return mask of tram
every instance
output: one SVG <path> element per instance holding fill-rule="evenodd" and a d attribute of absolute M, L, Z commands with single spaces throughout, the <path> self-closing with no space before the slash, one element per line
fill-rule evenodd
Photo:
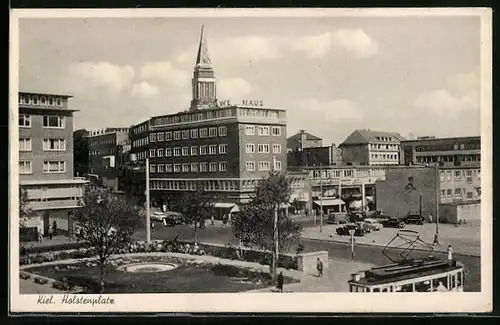
<path fill-rule="evenodd" d="M 389 257 L 392 263 L 390 264 L 374 267 L 368 270 L 358 272 L 351 275 L 351 279 L 348 282 L 350 292 L 374 292 L 372 293 L 385 292 L 463 292 L 464 282 L 464 265 L 456 260 L 449 261 L 431 257 L 432 245 L 423 242 L 419 237 L 417 232 L 409 230 L 400 230 L 393 240 L 384 248 L 384 256 L 387 247 L 397 238 L 402 238 L 408 245 L 407 249 L 401 250 L 400 259 L 394 259 Z M 409 258 L 410 253 L 415 247 L 417 242 L 420 242 L 431 248 L 425 257 L 417 259 Z"/>

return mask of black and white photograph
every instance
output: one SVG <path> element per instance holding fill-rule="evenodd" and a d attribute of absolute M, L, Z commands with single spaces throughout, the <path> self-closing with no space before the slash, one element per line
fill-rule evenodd
<path fill-rule="evenodd" d="M 221 9 L 11 10 L 10 95 L 10 205 L 9 220 L 11 312 L 210 312 L 309 312 L 484 312 L 492 310 L 492 113 L 491 10 L 487 8 L 375 9 Z"/>

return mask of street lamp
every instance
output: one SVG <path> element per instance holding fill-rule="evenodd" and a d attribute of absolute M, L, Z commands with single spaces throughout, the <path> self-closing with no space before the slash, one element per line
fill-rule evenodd
<path fill-rule="evenodd" d="M 148 244 L 151 240 L 151 232 L 150 209 L 150 195 L 149 172 L 150 174 L 149 165 L 149 158 L 145 158 L 145 163 L 143 164 L 139 162 L 135 153 L 130 153 L 128 165 L 132 167 L 131 169 L 136 171 L 141 169 L 141 165 L 145 167 L 146 184 L 145 197 L 146 195 L 146 241 Z"/>

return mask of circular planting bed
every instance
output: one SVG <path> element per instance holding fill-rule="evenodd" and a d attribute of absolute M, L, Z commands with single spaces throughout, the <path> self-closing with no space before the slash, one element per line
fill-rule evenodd
<path fill-rule="evenodd" d="M 135 273 L 148 273 L 163 272 L 170 271 L 176 269 L 179 265 L 172 263 L 136 263 L 134 264 L 129 264 L 123 265 L 118 267 L 117 270 L 120 271 Z"/>

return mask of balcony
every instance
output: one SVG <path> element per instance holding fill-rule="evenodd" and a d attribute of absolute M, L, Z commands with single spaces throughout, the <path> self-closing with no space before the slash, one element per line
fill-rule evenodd
<path fill-rule="evenodd" d="M 33 201 L 29 202 L 29 207 L 35 211 L 40 210 L 58 209 L 73 208 L 78 207 L 78 200 L 76 199 L 58 199 L 60 200 L 40 201 Z"/>

